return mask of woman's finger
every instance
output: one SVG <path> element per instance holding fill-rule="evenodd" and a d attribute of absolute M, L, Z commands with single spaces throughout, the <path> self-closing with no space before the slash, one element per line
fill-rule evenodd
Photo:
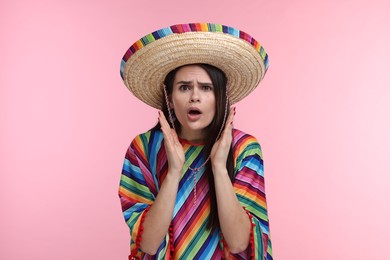
<path fill-rule="evenodd" d="M 228 126 L 232 124 L 234 118 L 235 112 L 235 107 L 234 107 L 230 109 L 229 115 L 227 120 L 227 124 L 226 125 Z"/>
<path fill-rule="evenodd" d="M 158 117 L 161 127 L 165 128 L 166 130 L 169 129 L 170 129 L 170 127 L 167 121 L 163 112 L 159 110 L 158 112 L 159 116 L 159 119 Z"/>
<path fill-rule="evenodd" d="M 180 145 L 181 147 L 180 141 L 179 143 L 179 139 L 175 130 L 173 129 L 171 129 L 171 131 L 172 137 L 176 145 Z"/>
<path fill-rule="evenodd" d="M 235 112 L 235 107 L 234 107 L 230 109 L 228 117 L 226 121 L 224 129 L 222 133 L 222 139 L 230 138 L 228 137 L 231 136 L 232 126 L 233 121 Z"/>
<path fill-rule="evenodd" d="M 164 135 L 165 140 L 167 141 L 170 146 L 173 142 L 171 135 L 171 129 L 163 113 L 159 109 L 158 113 L 159 117 L 158 117 L 161 127 L 161 129 Z"/>
<path fill-rule="evenodd" d="M 177 134 L 173 128 L 171 128 L 163 112 L 161 111 L 159 111 L 159 121 L 161 125 L 164 135 L 169 145 L 181 145 L 178 139 L 178 138 Z"/>

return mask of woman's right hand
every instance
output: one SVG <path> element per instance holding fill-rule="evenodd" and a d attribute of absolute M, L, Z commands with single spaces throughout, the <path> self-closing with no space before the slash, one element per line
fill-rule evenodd
<path fill-rule="evenodd" d="M 165 116 L 163 112 L 159 110 L 158 113 L 159 117 L 158 117 L 164 137 L 164 144 L 167 156 L 168 162 L 168 173 L 177 174 L 180 179 L 183 166 L 185 161 L 185 157 L 183 148 L 174 129 L 171 128 L 167 121 Z"/>

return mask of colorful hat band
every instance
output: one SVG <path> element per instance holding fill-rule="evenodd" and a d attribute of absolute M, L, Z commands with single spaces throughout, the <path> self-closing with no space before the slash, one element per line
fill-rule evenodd
<path fill-rule="evenodd" d="M 124 66 L 129 58 L 136 52 L 140 49 L 152 42 L 169 35 L 174 33 L 178 34 L 190 32 L 219 32 L 231 35 L 246 41 L 252 45 L 259 53 L 263 59 L 265 66 L 266 72 L 268 68 L 268 56 L 266 52 L 262 46 L 252 37 L 248 34 L 235 28 L 224 25 L 219 24 L 203 23 L 190 23 L 188 24 L 179 24 L 164 28 L 151 33 L 143 37 L 134 43 L 127 51 L 123 57 L 122 60 L 120 73 L 123 80 L 123 70 Z"/>

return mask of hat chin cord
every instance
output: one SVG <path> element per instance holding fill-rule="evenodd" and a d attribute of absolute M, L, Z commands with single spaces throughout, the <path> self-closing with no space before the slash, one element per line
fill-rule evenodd
<path fill-rule="evenodd" d="M 191 168 L 189 165 L 188 167 L 192 172 L 192 173 L 194 180 L 194 205 L 196 205 L 197 199 L 197 177 L 196 175 L 199 170 L 205 166 L 210 159 L 211 155 L 210 153 L 208 157 L 202 165 L 196 168 Z M 165 83 L 164 85 L 163 83 L 163 88 L 165 100 L 167 107 L 170 122 L 173 128 L 177 134 L 178 134 L 176 130 L 170 106 L 167 92 Z M 226 98 L 224 115 L 223 122 L 220 129 L 216 139 L 215 141 L 216 143 L 221 134 L 226 122 L 227 112 L 228 100 L 227 90 L 226 93 Z"/>

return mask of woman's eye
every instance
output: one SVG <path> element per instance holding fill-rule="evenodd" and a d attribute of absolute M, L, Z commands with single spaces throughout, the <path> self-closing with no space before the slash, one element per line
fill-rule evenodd
<path fill-rule="evenodd" d="M 185 90 L 189 90 L 190 89 L 188 85 L 181 85 L 179 88 L 179 89 L 184 91 Z"/>
<path fill-rule="evenodd" d="M 212 87 L 210 86 L 203 86 L 203 89 L 206 91 L 211 91 L 212 89 Z"/>

